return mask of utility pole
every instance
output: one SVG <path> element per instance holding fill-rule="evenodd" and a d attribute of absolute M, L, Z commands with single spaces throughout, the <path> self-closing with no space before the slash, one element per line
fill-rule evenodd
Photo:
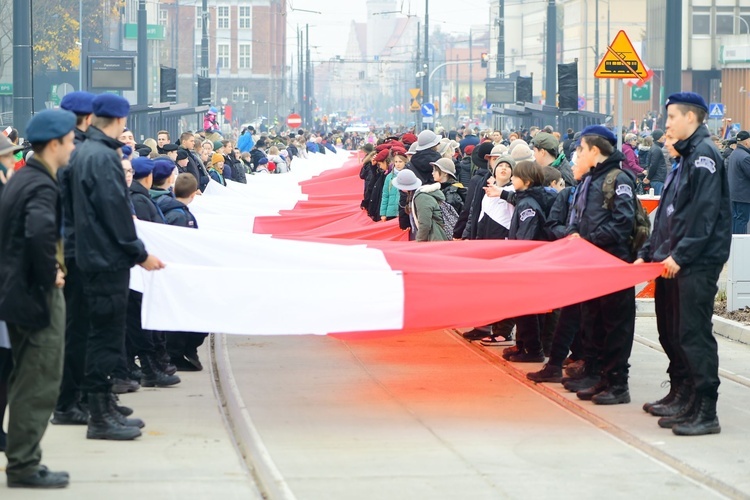
<path fill-rule="evenodd" d="M 468 102 L 469 110 L 469 117 L 472 121 L 474 117 L 473 88 L 473 30 L 470 29 L 469 38 L 469 98 Z"/>
<path fill-rule="evenodd" d="M 303 71 L 302 41 L 300 29 L 298 25 L 297 30 L 297 67 L 298 65 L 297 78 L 298 107 L 297 111 L 301 114 L 304 124 L 304 94 Z"/>
<path fill-rule="evenodd" d="M 499 0 L 498 21 L 498 40 L 497 45 L 496 68 L 496 77 L 501 78 L 504 74 L 505 69 L 504 60 L 505 43 L 504 38 L 504 0 Z"/>
<path fill-rule="evenodd" d="M 421 27 L 418 21 L 417 30 L 417 42 L 416 46 L 417 50 L 416 57 L 416 79 L 415 88 L 423 88 L 423 84 L 424 82 L 420 80 L 420 72 L 422 71 L 420 57 L 420 41 Z M 420 132 L 422 125 L 421 112 L 417 110 L 415 118 L 416 130 Z M 425 96 L 423 91 L 422 96 L 422 100 L 424 103 Z"/>
<path fill-rule="evenodd" d="M 607 115 L 611 114 L 611 79 L 607 79 L 606 84 L 606 107 L 605 112 Z M 610 12 L 611 10 L 610 5 L 608 2 L 607 11 L 607 42 L 608 44 L 611 36 L 610 29 Z"/>
<path fill-rule="evenodd" d="M 682 0 L 666 0 L 666 29 L 664 71 L 663 82 L 665 100 L 669 95 L 681 91 L 682 20 Z"/>
<path fill-rule="evenodd" d="M 429 0 L 425 0 L 425 23 L 424 46 L 424 61 L 423 70 L 425 74 L 423 78 L 424 83 L 423 87 L 424 101 L 432 103 L 429 86 L 429 80 L 427 76 L 429 73 Z"/>
<path fill-rule="evenodd" d="M 599 46 L 599 0 L 595 0 L 595 55 L 596 59 L 595 64 L 598 64 L 600 55 Z M 594 112 L 599 113 L 601 112 L 600 105 L 600 79 L 595 77 L 594 82 Z"/>
<path fill-rule="evenodd" d="M 147 31 L 147 19 L 146 4 L 145 0 L 139 0 L 137 22 L 138 29 L 137 40 L 138 60 L 137 79 L 138 83 L 137 88 L 137 101 L 139 105 L 148 105 L 148 54 Z"/>
<path fill-rule="evenodd" d="M 556 34 L 557 29 L 555 0 L 548 0 L 547 17 L 547 28 L 546 67 L 546 99 L 545 104 L 549 106 L 556 106 Z"/>
<path fill-rule="evenodd" d="M 307 119 L 306 125 L 310 128 L 312 127 L 313 119 L 311 102 L 312 100 L 312 88 L 310 76 L 311 70 L 311 65 L 309 43 L 309 24 L 306 24 L 306 32 L 305 36 L 306 40 L 306 56 L 305 79 L 305 90 L 306 94 L 305 97 L 306 121 Z"/>
<path fill-rule="evenodd" d="M 204 78 L 208 77 L 209 56 L 208 41 L 208 11 L 207 0 L 202 0 L 202 24 L 201 51 L 201 61 L 200 76 Z"/>
<path fill-rule="evenodd" d="M 25 134 L 26 126 L 32 115 L 33 111 L 32 49 L 31 2 L 24 0 L 14 0 L 13 9 L 13 122 L 20 134 Z"/>

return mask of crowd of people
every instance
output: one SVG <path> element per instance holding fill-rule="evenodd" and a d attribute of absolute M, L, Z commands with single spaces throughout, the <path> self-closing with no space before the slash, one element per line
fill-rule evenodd
<path fill-rule="evenodd" d="M 360 178 L 365 182 L 361 207 L 374 222 L 398 218 L 399 226 L 418 242 L 494 239 L 552 241 L 564 238 L 581 238 L 627 263 L 662 262 L 662 276 L 656 280 L 656 310 L 660 342 L 669 358 L 670 391 L 663 399 L 643 405 L 646 412 L 659 417 L 658 424 L 681 436 L 720 433 L 716 407 L 719 383 L 717 349 L 710 324 L 719 273 L 730 252 L 732 218 L 741 210 L 729 190 L 723 152 L 704 124 L 708 107 L 700 95 L 688 92 L 671 95 L 667 102 L 666 133 L 658 128 L 644 137 L 624 132 L 621 150 L 614 132 L 603 126 L 590 126 L 578 132 L 568 129 L 563 135 L 549 127 L 514 132 L 457 130 L 437 134 L 431 130 L 381 138 L 376 144 L 364 143 Z M 491 325 L 480 325 L 462 334 L 467 339 L 489 345 L 507 345 L 501 356 L 512 363 L 547 363 L 526 375 L 534 382 L 560 383 L 579 398 L 601 405 L 629 403 L 629 361 L 635 330 L 635 288 L 630 288 L 547 313 L 502 319 Z M 729 177 L 745 176 L 750 182 L 750 135 L 742 131 L 737 138 L 740 145 L 728 159 Z M 638 194 L 661 195 L 653 232 Z"/>
<path fill-rule="evenodd" d="M 178 371 L 203 369 L 198 353 L 204 333 L 148 331 L 141 326 L 142 293 L 130 289 L 130 269 L 137 264 L 150 273 L 164 268 L 164 262 L 148 252 L 135 231 L 134 219 L 197 229 L 198 223 L 188 207 L 211 182 L 246 182 L 249 176 L 291 172 L 295 159 L 329 151 L 353 138 L 346 134 L 295 133 L 258 135 L 251 126 L 231 138 L 220 138 L 209 113 L 203 131 L 183 131 L 175 141 L 166 130 L 138 143 L 126 127 L 130 104 L 119 95 L 72 92 L 63 98 L 60 109 L 40 111 L 27 125 L 25 147 L 13 129 L 0 136 L 0 421 L 10 407 L 7 438 L 0 425 L 0 445 L 9 460 L 6 472 L 9 487 L 54 488 L 68 485 L 68 473 L 51 471 L 41 464 L 40 442 L 51 415 L 53 424 L 85 426 L 87 439 L 131 440 L 140 436 L 145 423 L 119 402 L 117 395 L 147 387 L 168 387 L 181 383 Z M 669 358 L 670 393 L 643 408 L 679 436 L 721 432 L 716 410 L 719 385 L 717 347 L 712 335 L 711 318 L 719 273 L 728 258 L 732 227 L 746 229 L 750 189 L 729 191 L 728 176 L 737 186 L 750 181 L 750 134 L 741 131 L 723 154 L 704 124 L 708 107 L 699 95 L 687 92 L 671 95 L 667 101 L 666 133 L 657 128 L 646 137 L 625 133 L 621 151 L 611 130 L 599 125 L 561 134 L 550 127 L 513 132 L 458 130 L 390 135 L 362 145 L 363 212 L 378 223 L 392 220 L 415 241 L 508 240 L 549 241 L 579 237 L 627 263 L 661 262 L 664 270 L 656 282 L 656 310 L 660 341 Z M 546 363 L 526 376 L 536 382 L 561 383 L 580 398 L 601 405 L 629 403 L 629 359 L 635 330 L 635 293 L 633 287 L 544 314 L 499 319 L 491 325 L 478 325 L 463 334 L 467 340 L 504 345 L 503 357 L 513 363 Z M 652 190 L 661 196 L 652 233 L 637 194 Z"/>
<path fill-rule="evenodd" d="M 85 426 L 87 439 L 131 440 L 140 436 L 145 423 L 119 402 L 118 395 L 137 391 L 142 387 L 169 387 L 182 382 L 177 372 L 203 370 L 198 350 L 207 335 L 193 332 L 159 332 L 141 328 L 142 293 L 130 289 L 130 268 L 138 264 L 147 271 L 157 271 L 165 266 L 159 258 L 148 253 L 135 231 L 134 219 L 197 229 L 198 223 L 188 207 L 206 189 L 211 179 L 225 186 L 228 180 L 246 184 L 248 176 L 290 173 L 295 158 L 304 158 L 311 152 L 337 151 L 324 138 L 302 131 L 293 134 L 257 135 L 251 126 L 232 139 L 221 138 L 209 113 L 203 130 L 182 132 L 175 142 L 165 129 L 137 144 L 133 132 L 126 127 L 130 104 L 118 95 L 71 92 L 64 97 L 59 108 L 35 114 L 26 128 L 26 144 L 18 144 L 18 132 L 12 128 L 0 137 L 0 339 L 0 449 L 9 458 L 6 470 L 9 487 L 54 488 L 68 485 L 68 473 L 50 471 L 41 464 L 40 440 L 48 424 Z M 10 408 L 7 435 L 2 429 L 6 408 Z"/>

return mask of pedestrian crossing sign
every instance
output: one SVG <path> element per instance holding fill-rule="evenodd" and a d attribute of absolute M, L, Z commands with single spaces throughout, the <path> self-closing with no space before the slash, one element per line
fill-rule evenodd
<path fill-rule="evenodd" d="M 628 79 L 636 77 L 642 80 L 648 78 L 648 72 L 644 64 L 638 55 L 632 43 L 625 32 L 626 31 L 620 30 L 612 42 L 607 48 L 607 52 L 600 62 L 595 72 L 594 76 L 598 78 L 611 78 Z"/>
<path fill-rule="evenodd" d="M 724 117 L 725 113 L 724 104 L 720 103 L 711 103 L 709 106 L 709 118 L 714 119 L 720 119 Z"/>

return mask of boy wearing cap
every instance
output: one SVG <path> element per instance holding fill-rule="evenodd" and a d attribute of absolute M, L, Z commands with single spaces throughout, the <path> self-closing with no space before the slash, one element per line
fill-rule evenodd
<path fill-rule="evenodd" d="M 8 462 L 6 469 L 8 487 L 41 488 L 64 488 L 70 480 L 67 473 L 50 471 L 41 464 L 40 442 L 58 397 L 62 375 L 65 325 L 64 266 L 62 249 L 59 189 L 56 180 L 57 170 L 67 164 L 75 147 L 74 140 L 75 115 L 65 110 L 45 110 L 32 117 L 25 132 L 35 154 L 8 182 L 0 202 L 0 274 L 0 319 L 7 323 L 14 363 L 7 388 L 10 413 L 6 454 Z"/>
<path fill-rule="evenodd" d="M 76 233 L 75 250 L 76 261 L 82 273 L 90 327 L 86 356 L 84 391 L 88 394 L 90 415 L 87 433 L 88 439 L 133 439 L 141 435 L 139 428 L 128 426 L 122 422 L 111 400 L 111 376 L 121 358 L 124 343 L 126 311 L 131 266 L 138 264 L 148 271 L 162 269 L 165 265 L 155 256 L 149 254 L 136 234 L 119 149 L 123 144 L 116 139 L 123 134 L 130 106 L 126 99 L 112 94 L 97 95 L 93 102 L 94 117 L 85 142 L 80 145 L 71 164 L 71 193 L 74 227 Z"/>
<path fill-rule="evenodd" d="M 538 132 L 534 137 L 531 143 L 533 150 L 535 160 L 541 167 L 551 166 L 559 170 L 566 184 L 571 186 L 575 184 L 575 180 L 569 163 L 564 153 L 559 153 L 559 140 L 549 132 Z"/>
<path fill-rule="evenodd" d="M 661 277 L 656 280 L 655 303 L 660 342 L 669 358 L 670 393 L 662 400 L 644 405 L 644 410 L 655 415 L 664 415 L 658 422 L 661 427 L 671 428 L 676 435 L 698 435 L 719 433 L 721 429 L 716 413 L 719 385 L 717 344 L 713 336 L 711 320 L 719 275 L 729 256 L 732 237 L 731 232 L 732 219 L 727 174 L 721 154 L 712 142 L 707 128 L 704 124 L 708 109 L 702 97 L 696 93 L 686 92 L 671 95 L 666 102 L 668 131 L 676 140 L 674 146 L 681 160 L 668 174 L 657 211 L 652 235 L 640 252 L 637 262 L 662 262 L 664 267 Z"/>
<path fill-rule="evenodd" d="M 616 149 L 617 139 L 611 131 L 602 126 L 588 126 L 581 133 L 581 146 L 576 162 L 580 167 L 590 169 L 576 191 L 572 207 L 568 232 L 575 237 L 580 237 L 626 262 L 632 262 L 635 256 L 631 252 L 629 240 L 633 230 L 636 207 L 634 195 L 635 180 L 632 174 L 619 168 L 625 156 Z M 585 378 L 565 385 L 566 389 L 577 392 L 578 398 L 602 405 L 630 403 L 628 380 L 629 365 L 628 360 L 631 353 L 635 324 L 635 293 L 634 286 L 626 289 L 587 301 L 582 304 L 586 374 Z M 610 200 L 605 193 L 605 183 L 612 170 L 618 171 L 612 186 L 613 196 Z"/>

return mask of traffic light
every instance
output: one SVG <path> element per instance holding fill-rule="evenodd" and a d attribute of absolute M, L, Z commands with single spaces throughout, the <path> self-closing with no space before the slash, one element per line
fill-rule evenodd
<path fill-rule="evenodd" d="M 481 54 L 481 67 L 483 68 L 487 68 L 489 60 L 489 56 L 488 53 L 484 52 L 482 53 Z"/>

